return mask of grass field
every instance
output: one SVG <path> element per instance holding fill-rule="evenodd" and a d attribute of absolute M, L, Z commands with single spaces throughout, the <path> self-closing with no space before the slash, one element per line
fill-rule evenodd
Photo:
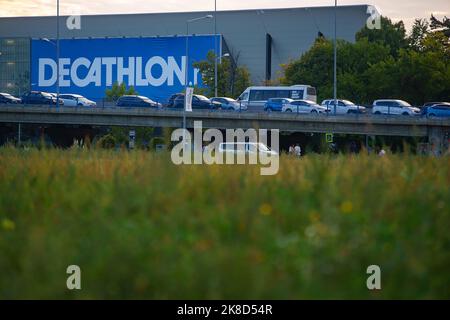
<path fill-rule="evenodd" d="M 450 298 L 450 158 L 421 157 L 412 155 L 364 156 L 337 156 L 313 155 L 298 159 L 282 157 L 277 176 L 261 176 L 257 166 L 174 166 L 168 155 L 143 152 L 84 150 L 20 150 L 3 147 L 0 151 L 0 298 L 35 298 L 90 299 L 94 298 L 271 299 L 340 298 Z M 74 263 L 82 269 L 82 290 L 69 291 L 66 287 L 66 267 Z M 381 267 L 382 290 L 370 292 L 366 286 L 366 268 L 373 263 Z"/>

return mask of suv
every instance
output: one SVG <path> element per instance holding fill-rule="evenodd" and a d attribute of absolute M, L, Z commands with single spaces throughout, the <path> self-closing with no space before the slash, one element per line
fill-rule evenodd
<path fill-rule="evenodd" d="M 209 99 L 206 97 L 202 95 L 193 95 L 192 100 L 192 108 L 195 109 L 206 109 L 210 110 L 215 109 L 220 109 L 221 107 L 221 103 L 217 102 L 213 102 Z M 184 109 L 184 94 L 183 94 L 179 96 L 174 100 L 173 108 Z"/>
<path fill-rule="evenodd" d="M 154 101 L 148 98 L 149 97 L 134 95 L 124 95 L 119 98 L 116 104 L 117 106 L 124 107 L 153 107 L 157 108 L 161 107 L 161 104 Z"/>
<path fill-rule="evenodd" d="M 401 115 L 417 115 L 420 113 L 420 109 L 412 106 L 408 103 L 402 100 L 382 99 L 384 100 L 377 100 L 373 102 L 373 106 L 372 113 L 375 114 Z"/>
<path fill-rule="evenodd" d="M 336 111 L 334 105 L 335 105 L 334 100 L 335 99 L 329 99 L 322 101 L 321 105 L 325 107 L 326 107 L 330 114 L 334 114 L 335 110 L 337 115 L 338 114 L 345 114 L 358 113 L 362 113 L 364 112 L 366 108 L 365 107 L 356 105 L 352 102 L 348 100 L 344 100 L 338 99 L 337 102 Z"/>
<path fill-rule="evenodd" d="M 421 115 L 429 118 L 440 117 L 450 117 L 450 103 L 438 103 L 440 104 L 436 104 L 429 106 L 427 106 L 422 109 L 422 111 Z"/>
<path fill-rule="evenodd" d="M 264 111 L 270 112 L 275 111 L 282 111 L 282 108 L 284 104 L 288 104 L 295 100 L 288 98 L 271 98 L 265 103 L 264 107 Z"/>
<path fill-rule="evenodd" d="M 50 94 L 46 92 L 36 91 L 32 91 L 25 93 L 22 97 L 22 103 L 25 104 L 31 104 L 50 105 L 56 105 L 56 98 L 55 98 Z M 64 104 L 62 100 L 60 100 L 58 104 L 63 105 Z"/>
<path fill-rule="evenodd" d="M 5 104 L 17 104 L 21 103 L 21 99 L 15 97 L 7 93 L 0 93 L 0 103 Z"/>

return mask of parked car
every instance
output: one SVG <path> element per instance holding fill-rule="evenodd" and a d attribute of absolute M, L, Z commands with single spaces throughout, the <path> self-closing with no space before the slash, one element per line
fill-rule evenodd
<path fill-rule="evenodd" d="M 407 102 L 402 100 L 386 99 L 381 100 L 375 100 L 373 103 L 372 113 L 375 114 L 403 115 L 417 115 L 420 113 L 420 109 L 412 106 Z"/>
<path fill-rule="evenodd" d="M 132 95 L 124 95 L 119 98 L 116 104 L 117 106 L 124 107 L 152 107 L 157 108 L 161 107 L 161 104 L 154 101 L 149 98 L 144 96 Z"/>
<path fill-rule="evenodd" d="M 307 113 L 325 113 L 327 112 L 327 108 L 319 105 L 313 101 L 307 100 L 293 100 L 293 101 L 289 103 L 282 106 L 282 112 L 286 112 Z"/>
<path fill-rule="evenodd" d="M 179 96 L 183 96 L 184 98 L 184 94 L 182 93 L 176 93 L 178 94 L 174 94 L 168 99 L 168 103 L 164 106 L 170 108 L 174 107 L 174 103 L 175 99 L 179 97 Z"/>
<path fill-rule="evenodd" d="M 39 91 L 31 91 L 22 95 L 22 103 L 25 104 L 31 104 L 52 105 L 56 105 L 57 101 L 55 97 L 53 97 L 50 93 Z M 63 105 L 64 103 L 61 99 L 58 104 Z"/>
<path fill-rule="evenodd" d="M 443 103 L 441 104 L 436 104 L 429 106 L 423 108 L 421 114 L 423 116 L 430 117 L 428 118 L 441 117 L 450 117 L 450 103 Z"/>
<path fill-rule="evenodd" d="M 221 109 L 226 110 L 232 110 L 236 111 L 241 110 L 246 110 L 247 107 L 243 105 L 241 107 L 241 104 L 236 100 L 231 98 L 225 97 L 214 97 L 210 99 L 212 103 L 213 102 L 217 102 L 221 104 Z"/>
<path fill-rule="evenodd" d="M 5 104 L 17 104 L 21 103 L 21 99 L 15 97 L 7 93 L 0 93 L 0 103 Z"/>
<path fill-rule="evenodd" d="M 321 105 L 327 108 L 327 109 L 330 114 L 335 114 L 333 113 L 339 114 L 364 113 L 366 108 L 363 106 L 359 106 L 348 100 L 338 99 L 337 98 L 337 102 L 336 111 L 334 107 L 335 103 L 334 99 L 327 99 L 323 101 L 322 101 Z"/>
<path fill-rule="evenodd" d="M 240 142 L 228 142 L 224 143 L 219 143 L 219 153 L 246 154 L 259 154 L 263 153 L 269 155 L 278 155 L 277 151 L 272 150 L 264 144 L 260 142 L 244 142 L 246 143 Z"/>
<path fill-rule="evenodd" d="M 192 108 L 195 109 L 204 109 L 211 110 L 220 109 L 222 105 L 218 102 L 214 102 L 202 95 L 193 95 L 192 100 Z M 173 108 L 182 109 L 184 109 L 184 94 L 183 94 L 179 96 L 174 100 Z"/>
<path fill-rule="evenodd" d="M 63 100 L 64 104 L 64 106 L 73 107 L 96 107 L 96 103 L 95 102 L 77 94 L 60 94 L 59 98 Z"/>
<path fill-rule="evenodd" d="M 277 111 L 282 111 L 282 108 L 284 104 L 288 104 L 294 101 L 293 99 L 287 98 L 271 98 L 269 99 L 268 99 L 264 106 L 264 111 L 268 112 Z"/>

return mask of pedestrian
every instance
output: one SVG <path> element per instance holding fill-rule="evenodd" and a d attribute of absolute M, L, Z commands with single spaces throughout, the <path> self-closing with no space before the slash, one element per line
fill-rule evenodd
<path fill-rule="evenodd" d="M 289 155 L 293 155 L 294 153 L 294 145 L 290 145 L 289 148 L 289 152 L 288 150 Z"/>
<path fill-rule="evenodd" d="M 297 157 L 300 157 L 301 155 L 301 148 L 299 144 L 296 144 L 294 148 L 294 152 Z"/>

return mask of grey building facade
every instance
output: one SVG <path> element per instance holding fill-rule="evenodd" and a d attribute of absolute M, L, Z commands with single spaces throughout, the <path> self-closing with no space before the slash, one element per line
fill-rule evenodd
<path fill-rule="evenodd" d="M 276 79 L 281 75 L 281 65 L 297 58 L 311 46 L 319 33 L 328 38 L 334 37 L 334 7 L 313 7 L 311 8 L 296 8 L 226 11 L 220 11 L 216 13 L 217 33 L 223 36 L 223 48 L 230 53 L 237 65 L 248 67 L 253 85 L 261 85 L 265 80 Z M 0 18 L 0 92 L 19 94 L 29 88 L 30 68 L 30 38 L 56 38 L 56 17 L 47 17 L 22 17 Z M 66 27 L 67 17 L 59 17 L 60 38 L 142 37 L 186 35 L 186 20 L 214 13 L 208 12 L 187 12 L 180 13 L 131 14 L 115 15 L 87 15 L 81 17 L 81 28 L 70 30 Z M 337 38 L 353 41 L 357 32 L 364 27 L 369 16 L 368 5 L 357 5 L 353 6 L 338 6 L 337 11 Z M 189 34 L 214 34 L 214 20 L 206 19 L 189 25 Z"/>

